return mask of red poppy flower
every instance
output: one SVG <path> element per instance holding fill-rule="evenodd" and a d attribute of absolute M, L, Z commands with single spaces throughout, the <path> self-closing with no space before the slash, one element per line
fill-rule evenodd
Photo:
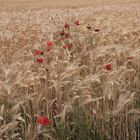
<path fill-rule="evenodd" d="M 39 63 L 43 63 L 43 58 L 36 58 L 36 62 Z"/>
<path fill-rule="evenodd" d="M 67 28 L 69 28 L 69 24 L 65 23 L 64 26 L 65 30 Z"/>
<path fill-rule="evenodd" d="M 53 46 L 53 42 L 49 41 L 48 40 L 47 45 L 48 47 L 52 47 Z"/>
<path fill-rule="evenodd" d="M 69 33 L 65 33 L 65 37 L 68 38 L 69 38 L 70 34 L 69 36 Z"/>
<path fill-rule="evenodd" d="M 105 70 L 111 71 L 112 69 L 112 65 L 110 64 L 105 64 L 104 67 Z"/>
<path fill-rule="evenodd" d="M 47 47 L 46 52 L 48 52 L 52 49 L 48 48 Z"/>
<path fill-rule="evenodd" d="M 77 19 L 77 21 L 74 21 L 74 24 L 78 26 L 80 25 L 80 23 Z"/>
<path fill-rule="evenodd" d="M 41 116 L 37 118 L 36 122 L 44 126 L 48 126 L 52 125 L 52 121 L 47 118 L 48 117 L 46 117 Z"/>
<path fill-rule="evenodd" d="M 91 29 L 91 26 L 87 26 L 87 29 Z"/>
<path fill-rule="evenodd" d="M 71 49 L 73 47 L 72 43 L 67 45 L 68 49 Z"/>
<path fill-rule="evenodd" d="M 46 50 L 47 52 L 51 50 L 53 46 L 53 42 L 49 41 L 47 42 L 47 46 Z"/>
<path fill-rule="evenodd" d="M 34 50 L 34 55 L 40 55 L 41 53 L 41 51 L 39 50 Z"/>
<path fill-rule="evenodd" d="M 101 31 L 98 29 L 93 30 L 96 32 L 97 32 Z"/>

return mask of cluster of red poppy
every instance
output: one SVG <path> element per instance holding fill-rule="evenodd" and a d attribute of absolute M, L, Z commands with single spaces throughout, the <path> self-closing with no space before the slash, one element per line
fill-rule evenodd
<path fill-rule="evenodd" d="M 61 39 L 69 39 L 70 38 L 69 29 L 70 25 L 67 23 L 65 23 L 63 28 L 65 28 L 60 32 L 60 36 L 63 38 Z M 40 50 L 36 49 L 35 51 L 34 49 L 34 55 L 36 56 L 35 60 L 36 62 L 41 64 L 42 62 L 43 64 L 43 57 L 41 57 L 44 53 Z M 50 41 L 48 41 L 45 47 L 46 47 L 45 50 L 46 48 L 46 52 L 48 52 L 53 48 L 54 44 L 54 42 Z M 67 44 L 64 45 L 60 47 L 62 48 L 65 49 L 68 48 L 66 49 L 71 49 L 73 46 L 73 44 L 71 43 Z M 79 26 L 80 25 L 80 21 L 78 20 L 77 20 L 73 22 L 75 24 L 73 25 Z M 94 31 L 97 32 L 99 32 L 99 29 L 95 29 Z M 87 28 L 90 29 L 91 29 L 91 26 L 88 25 Z M 68 29 L 66 33 L 64 30 Z"/>
<path fill-rule="evenodd" d="M 43 57 L 40 56 L 44 54 L 43 53 L 41 50 L 36 50 L 38 49 L 34 50 L 34 56 L 38 56 L 35 58 L 35 62 L 39 63 L 39 64 L 43 63 Z M 54 44 L 54 42 L 50 41 L 48 41 L 46 47 L 46 52 L 48 52 L 53 48 Z M 67 31 L 65 34 L 64 30 L 60 32 L 60 36 L 65 38 L 66 39 L 70 38 L 70 35 Z M 66 48 L 71 49 L 73 47 L 72 43 L 69 43 L 69 44 L 61 46 L 61 48 L 66 49 Z M 69 29 L 69 24 L 67 23 L 65 23 L 64 26 L 65 29 Z M 76 21 L 75 24 L 78 25 L 79 25 L 79 21 Z"/>
<path fill-rule="evenodd" d="M 34 49 L 34 56 L 36 56 L 35 61 L 40 64 L 43 63 L 43 57 L 41 57 L 44 53 L 40 50 L 36 49 L 35 51 Z M 46 48 L 46 52 L 48 52 L 53 48 L 54 44 L 52 41 L 48 41 L 47 44 Z M 71 49 L 73 46 L 72 42 L 71 44 L 70 42 L 69 44 L 61 46 L 61 48 L 65 49 L 68 48 L 66 49 Z M 65 35 L 66 38 L 69 38 L 69 34 L 67 32 Z"/>
<path fill-rule="evenodd" d="M 67 28 L 68 30 L 69 31 L 69 29 L 70 25 L 67 23 L 64 24 L 64 29 L 59 33 L 62 38 L 62 39 L 66 39 L 70 38 L 70 36 L 69 32 L 68 32 L 66 32 L 65 31 Z M 43 52 L 39 50 L 34 50 L 34 55 L 37 56 L 38 56 L 35 61 L 38 63 L 41 63 L 39 64 L 43 63 L 43 58 L 40 56 L 43 55 Z M 50 41 L 48 41 L 46 47 L 46 52 L 49 52 L 53 47 L 54 46 L 54 42 Z M 112 64 L 105 64 L 103 67 L 105 70 L 110 71 L 112 70 Z M 73 46 L 73 44 L 71 43 L 67 44 L 64 45 L 60 47 L 62 48 L 65 49 L 71 49 Z M 79 26 L 80 25 L 80 21 L 79 20 L 75 20 L 77 21 L 74 21 L 74 25 Z M 91 29 L 91 26 L 89 25 L 88 24 L 87 29 Z M 96 32 L 97 32 L 101 31 L 98 29 L 93 30 Z M 130 59 L 129 57 L 128 59 Z"/>
<path fill-rule="evenodd" d="M 36 56 L 35 60 L 36 62 L 41 64 L 42 62 L 43 64 L 43 57 L 40 57 L 44 54 L 41 50 L 37 49 L 33 51 L 35 52 L 33 53 L 35 57 Z M 52 41 L 48 41 L 47 44 L 46 48 L 46 52 L 50 51 L 53 47 L 53 42 Z"/>

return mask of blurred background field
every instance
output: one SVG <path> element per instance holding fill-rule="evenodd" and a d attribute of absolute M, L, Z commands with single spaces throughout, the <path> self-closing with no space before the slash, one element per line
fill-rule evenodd
<path fill-rule="evenodd" d="M 140 1 L 138 0 L 0 0 L 0 8 L 4 9 L 6 7 L 10 9 L 18 9 L 22 8 L 27 9 L 30 7 L 37 8 L 76 8 L 80 7 L 95 6 L 107 5 L 114 4 L 119 4 L 136 3 Z"/>

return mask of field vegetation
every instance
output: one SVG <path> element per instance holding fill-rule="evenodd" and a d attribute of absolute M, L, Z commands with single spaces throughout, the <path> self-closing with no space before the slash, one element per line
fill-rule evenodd
<path fill-rule="evenodd" d="M 104 1 L 68 1 L 64 0 L 60 1 L 53 0 L 41 1 L 37 0 L 27 1 L 22 1 L 10 0 L 4 1 L 0 0 L 0 92 L 0 140 L 140 140 L 140 2 L 136 1 L 110 1 L 112 0 Z"/>

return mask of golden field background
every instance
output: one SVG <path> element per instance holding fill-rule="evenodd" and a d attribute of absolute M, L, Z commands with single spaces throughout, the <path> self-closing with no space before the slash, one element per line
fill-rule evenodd
<path fill-rule="evenodd" d="M 0 140 L 140 140 L 140 2 L 137 0 L 115 0 L 117 1 L 109 0 L 81 0 L 62 0 L 58 1 L 54 0 L 34 0 L 30 1 L 24 0 L 20 1 L 14 0 L 0 0 Z M 40 125 L 36 122 L 37 116 L 44 116 L 53 120 L 53 125 L 46 127 Z M 43 55 L 39 56 L 45 61 L 42 65 L 35 62 L 36 56 L 32 55 L 35 49 L 43 50 Z M 47 41 L 52 40 L 54 44 L 52 50 L 46 53 Z M 61 38 L 60 33 L 62 30 L 70 34 L 70 38 L 65 40 Z M 61 46 L 71 42 L 74 46 L 70 49 L 62 49 Z M 109 72 L 103 68 L 105 64 L 111 64 L 112 68 Z M 65 21 L 70 25 L 70 29 L 64 29 Z M 80 26 L 75 26 L 73 21 L 80 20 Z M 91 26 L 91 29 L 87 29 L 87 26 Z M 95 29 L 99 29 L 99 32 L 95 32 Z"/>
<path fill-rule="evenodd" d="M 92 6 L 90 5 L 95 6 L 107 5 L 114 4 L 124 4 L 133 3 L 137 3 L 140 1 L 138 0 L 113 0 L 115 1 L 111 0 L 0 0 L 0 6 L 4 8 L 5 6 L 13 9 L 15 8 L 19 9 L 17 8 L 21 7 L 19 8 L 23 7 L 21 8 L 35 7 L 42 8 L 40 7 L 49 8 L 74 8 L 79 7 Z"/>

